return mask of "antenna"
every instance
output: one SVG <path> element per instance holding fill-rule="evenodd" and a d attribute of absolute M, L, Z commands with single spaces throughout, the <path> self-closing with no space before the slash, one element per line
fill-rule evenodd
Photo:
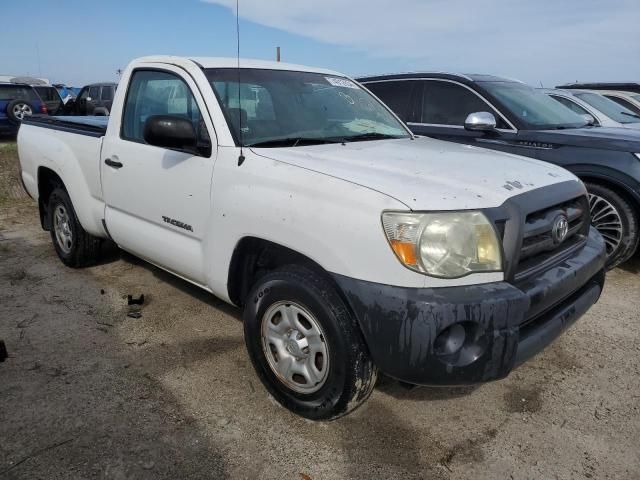
<path fill-rule="evenodd" d="M 38 67 L 38 71 L 39 77 L 42 77 L 41 63 L 40 54 L 39 44 L 40 43 L 36 42 L 36 48 Z"/>
<path fill-rule="evenodd" d="M 238 94 L 238 115 L 240 150 L 240 154 L 238 158 L 238 166 L 241 166 L 245 160 L 245 157 L 243 153 L 243 132 L 242 119 L 241 98 L 240 67 L 240 40 L 239 17 L 239 0 L 236 0 L 236 25 L 237 47 L 237 72 Z"/>

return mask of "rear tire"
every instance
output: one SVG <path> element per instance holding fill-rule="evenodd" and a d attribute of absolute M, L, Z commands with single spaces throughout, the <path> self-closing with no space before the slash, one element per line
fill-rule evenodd
<path fill-rule="evenodd" d="M 320 275 L 304 267 L 288 266 L 274 271 L 261 278 L 249 293 L 244 312 L 244 328 L 245 342 L 253 365 L 259 378 L 276 401 L 292 412 L 312 420 L 331 420 L 347 414 L 367 400 L 373 390 L 377 376 L 377 370 L 371 359 L 356 320 L 331 283 Z"/>
<path fill-rule="evenodd" d="M 638 215 L 636 211 L 629 201 L 610 188 L 597 183 L 585 183 L 589 194 L 592 225 L 600 232 L 605 240 L 607 253 L 606 268 L 611 269 L 626 261 L 635 253 L 640 239 Z"/>
<path fill-rule="evenodd" d="M 25 116 L 31 116 L 34 111 L 33 106 L 29 102 L 20 99 L 16 99 L 8 103 L 6 110 L 6 114 L 9 122 L 15 126 L 19 126 Z"/>
<path fill-rule="evenodd" d="M 47 203 L 48 207 L 48 216 L 50 220 L 50 233 L 55 250 L 62 262 L 69 267 L 76 268 L 88 266 L 95 263 L 99 257 L 102 240 L 86 232 L 79 222 L 72 204 L 67 192 L 61 188 L 55 188 L 51 194 Z"/>

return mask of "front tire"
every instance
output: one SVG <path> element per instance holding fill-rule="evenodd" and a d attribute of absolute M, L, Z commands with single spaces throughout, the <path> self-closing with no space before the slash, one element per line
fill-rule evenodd
<path fill-rule="evenodd" d="M 601 234 L 605 240 L 607 257 L 606 266 L 609 270 L 629 259 L 636 251 L 640 238 L 638 216 L 633 206 L 623 197 L 613 190 L 599 183 L 585 183 L 588 190 L 592 224 Z"/>
<path fill-rule="evenodd" d="M 317 273 L 303 267 L 291 266 L 271 272 L 260 279 L 249 294 L 244 313 L 244 332 L 247 349 L 253 365 L 260 379 L 270 393 L 280 404 L 294 413 L 313 420 L 331 420 L 347 414 L 367 400 L 373 390 L 377 376 L 377 370 L 370 357 L 356 320 L 331 283 Z"/>
<path fill-rule="evenodd" d="M 67 192 L 61 188 L 56 188 L 51 194 L 47 203 L 48 207 L 48 217 L 50 221 L 50 233 L 55 250 L 62 262 L 69 267 L 76 268 L 87 266 L 96 262 L 99 257 L 102 240 L 86 232 L 79 222 L 72 204 Z"/>

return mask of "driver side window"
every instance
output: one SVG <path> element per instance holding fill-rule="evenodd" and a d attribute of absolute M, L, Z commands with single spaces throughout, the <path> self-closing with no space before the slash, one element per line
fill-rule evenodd
<path fill-rule="evenodd" d="M 137 70 L 132 75 L 124 107 L 121 136 L 123 139 L 141 143 L 146 143 L 143 136 L 145 122 L 152 115 L 171 115 L 183 117 L 190 120 L 201 141 L 206 142 L 210 139 L 196 101 L 188 85 L 178 76 L 169 72 L 153 70 Z"/>
<path fill-rule="evenodd" d="M 468 115 L 477 112 L 490 112 L 496 117 L 497 128 L 509 128 L 493 108 L 477 95 L 466 87 L 451 82 L 434 80 L 423 81 L 423 93 L 421 123 L 438 125 L 463 126 Z"/>

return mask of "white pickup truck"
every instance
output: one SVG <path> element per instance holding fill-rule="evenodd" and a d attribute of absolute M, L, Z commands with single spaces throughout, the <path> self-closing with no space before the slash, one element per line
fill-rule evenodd
<path fill-rule="evenodd" d="M 343 416 L 364 402 L 373 390 L 378 371 L 414 385 L 460 385 L 499 379 L 550 343 L 597 301 L 604 283 L 604 242 L 590 224 L 585 186 L 569 172 L 552 165 L 497 152 L 414 136 L 390 110 L 356 82 L 336 72 L 287 64 L 244 60 L 238 70 L 233 59 L 149 57 L 133 61 L 124 72 L 109 119 L 61 117 L 26 118 L 19 132 L 18 144 L 24 187 L 39 204 L 42 227 L 50 232 L 58 257 L 71 268 L 95 262 L 101 242 L 108 241 L 244 309 L 244 328 L 247 350 L 259 377 L 275 399 L 291 411 L 313 420 Z"/>

